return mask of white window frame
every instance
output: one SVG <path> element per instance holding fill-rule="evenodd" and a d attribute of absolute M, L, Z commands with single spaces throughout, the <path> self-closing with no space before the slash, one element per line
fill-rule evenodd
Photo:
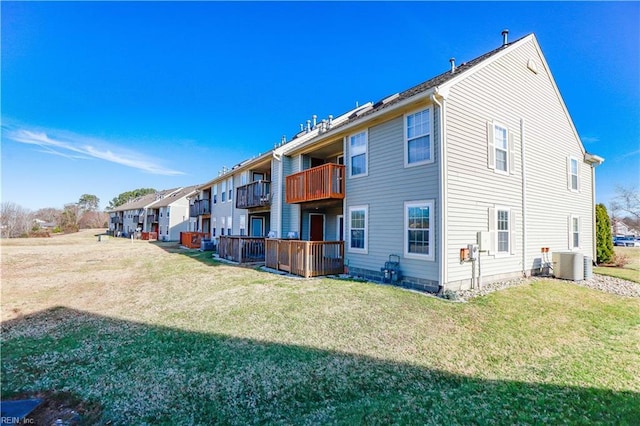
<path fill-rule="evenodd" d="M 220 183 L 221 195 L 221 203 L 223 203 L 227 201 L 226 198 L 226 180 L 224 180 Z"/>
<path fill-rule="evenodd" d="M 404 127 L 404 167 L 411 167 L 433 163 L 434 159 L 433 120 L 433 107 L 422 108 L 422 109 L 413 111 L 404 115 L 403 119 Z M 429 140 L 428 148 L 429 150 L 429 154 L 428 158 L 420 161 L 409 162 L 409 142 L 424 136 L 428 136 Z M 410 140 L 408 135 L 409 129 L 408 122 L 410 117 L 426 111 L 427 112 L 428 124 L 428 132 L 413 136 Z"/>
<path fill-rule="evenodd" d="M 491 242 L 489 254 L 497 258 L 500 257 L 505 257 L 516 254 L 515 250 L 516 238 L 516 221 L 515 212 L 512 208 L 505 206 L 496 206 L 489 209 L 489 229 L 491 237 Z M 498 251 L 499 246 L 498 241 L 498 236 L 499 232 L 506 232 L 498 230 L 498 216 L 500 211 L 506 211 L 508 219 L 508 230 L 506 231 L 508 236 L 508 251 Z"/>
<path fill-rule="evenodd" d="M 434 244 L 435 240 L 434 236 L 435 230 L 434 222 L 435 218 L 435 214 L 434 207 L 435 203 L 433 199 L 427 200 L 410 201 L 404 202 L 404 257 L 407 258 L 427 260 L 431 261 L 435 260 L 435 249 Z M 425 254 L 421 253 L 415 253 L 409 252 L 409 215 L 408 213 L 409 209 L 414 207 L 425 207 L 429 209 L 429 228 L 424 228 L 428 233 L 428 253 Z"/>
<path fill-rule="evenodd" d="M 243 214 L 242 213 L 239 217 L 239 231 L 241 236 L 245 236 L 246 226 L 246 216 Z"/>
<path fill-rule="evenodd" d="M 217 188 L 218 190 L 218 185 L 216 184 L 212 186 L 213 198 L 213 204 L 216 204 L 217 202 L 217 197 L 218 193 Z"/>
<path fill-rule="evenodd" d="M 580 216 L 576 215 L 570 215 L 568 222 L 568 245 L 570 250 L 580 250 L 582 241 L 581 234 L 582 234 L 581 229 L 581 220 Z M 576 233 L 578 238 L 578 245 L 575 245 L 575 239 Z M 574 227 L 577 223 L 577 232 Z"/>
<path fill-rule="evenodd" d="M 368 176 L 369 167 L 368 166 L 368 130 L 365 130 L 349 135 L 347 142 L 349 150 L 349 162 L 348 166 L 349 170 L 349 178 L 355 178 Z M 365 164 L 365 172 L 354 175 L 352 168 L 352 161 L 353 157 L 358 156 L 364 154 L 365 158 L 364 160 Z M 355 153 L 353 149 L 351 144 L 353 138 L 360 135 L 364 135 L 365 143 L 363 152 L 362 148 L 358 148 Z"/>
<path fill-rule="evenodd" d="M 570 156 L 567 159 L 567 178 L 568 180 L 567 185 L 569 190 L 573 192 L 579 192 L 580 188 L 580 162 L 576 157 Z M 576 168 L 576 174 L 573 173 L 572 166 L 575 161 Z M 573 187 L 573 179 L 574 175 L 576 179 L 576 188 Z"/>
<path fill-rule="evenodd" d="M 348 252 L 354 253 L 367 254 L 368 252 L 368 205 L 361 205 L 359 206 L 353 206 L 349 207 L 348 216 Z M 364 228 L 354 228 L 357 229 L 364 229 L 364 248 L 355 248 L 351 247 L 352 216 L 353 211 L 364 211 Z"/>
<path fill-rule="evenodd" d="M 232 234 L 233 236 L 232 216 L 228 216 L 227 219 L 227 235 L 231 236 Z"/>
<path fill-rule="evenodd" d="M 487 135 L 488 157 L 488 167 L 498 174 L 507 175 L 514 174 L 515 170 L 515 157 L 513 135 L 509 130 L 508 126 L 496 121 L 487 121 Z M 496 149 L 504 150 L 501 148 L 497 148 L 495 142 L 496 128 L 500 128 L 506 130 L 506 170 L 501 170 L 496 167 Z"/>
<path fill-rule="evenodd" d="M 233 183 L 233 177 L 230 177 L 227 181 L 227 185 L 228 195 L 227 200 L 228 202 L 232 202 L 233 198 L 233 192 L 234 188 Z"/>

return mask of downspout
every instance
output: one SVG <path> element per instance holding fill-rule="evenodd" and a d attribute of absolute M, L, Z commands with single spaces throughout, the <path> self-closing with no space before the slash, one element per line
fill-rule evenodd
<path fill-rule="evenodd" d="M 592 218 L 592 259 L 594 263 L 597 261 L 597 243 L 596 220 L 596 207 L 595 202 L 596 198 L 595 189 L 595 168 L 604 162 L 604 158 L 598 156 L 593 154 L 585 153 L 585 161 L 589 163 L 591 167 L 591 176 Z"/>
<path fill-rule="evenodd" d="M 439 233 L 439 276 L 440 278 L 439 293 L 444 292 L 448 278 L 447 263 L 447 225 L 446 221 L 447 199 L 447 182 L 446 178 L 447 174 L 446 137 L 446 110 L 445 103 L 449 93 L 447 89 L 441 90 L 440 87 L 436 87 L 435 91 L 430 97 L 433 103 L 437 105 L 440 111 L 439 116 L 440 137 L 439 139 L 440 165 L 440 175 L 439 196 L 440 200 L 439 217 L 439 222 L 440 226 Z M 438 97 L 442 99 L 442 101 L 438 101 Z"/>
<path fill-rule="evenodd" d="M 276 210 L 277 208 L 277 220 L 279 222 L 274 224 L 277 226 L 275 238 L 282 238 L 282 206 L 283 202 L 282 198 L 283 178 L 283 167 L 282 150 L 277 149 L 273 151 L 273 159 L 278 162 L 278 182 L 277 189 L 278 193 Z M 270 226 L 270 230 L 273 230 L 273 222 Z M 277 188 L 273 187 L 272 186 L 272 190 Z"/>
<path fill-rule="evenodd" d="M 523 277 L 527 276 L 526 260 L 527 240 L 527 222 L 526 218 L 527 204 L 527 191 L 525 152 L 525 122 L 524 118 L 520 118 L 521 154 L 521 169 L 522 177 L 521 175 L 522 185 L 522 228 L 522 265 Z"/>

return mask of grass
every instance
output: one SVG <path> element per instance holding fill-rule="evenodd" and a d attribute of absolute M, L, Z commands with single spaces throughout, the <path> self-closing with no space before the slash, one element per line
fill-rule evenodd
<path fill-rule="evenodd" d="M 616 255 L 626 257 L 629 261 L 629 263 L 623 267 L 609 267 L 603 266 L 594 268 L 594 272 L 600 274 L 619 278 L 638 283 L 640 283 L 640 248 L 634 247 L 622 247 L 616 246 L 614 248 Z"/>
<path fill-rule="evenodd" d="M 54 238 L 44 242 L 11 241 L 2 243 L 2 396 L 45 391 L 71 392 L 102 407 L 101 422 L 115 424 L 244 424 L 267 423 L 302 424 L 355 424 L 568 423 L 635 424 L 640 414 L 640 300 L 611 295 L 567 283 L 541 281 L 503 291 L 465 303 L 454 303 L 388 286 L 327 279 L 294 279 L 214 262 L 207 253 L 180 250 L 170 244 L 120 240 L 99 243 L 89 234 Z"/>

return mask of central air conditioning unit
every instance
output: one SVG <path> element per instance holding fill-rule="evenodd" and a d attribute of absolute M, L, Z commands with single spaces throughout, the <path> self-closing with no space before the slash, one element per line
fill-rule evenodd
<path fill-rule="evenodd" d="M 553 268 L 554 276 L 557 278 L 575 281 L 580 281 L 584 279 L 585 266 L 584 265 L 584 258 L 583 254 L 574 252 L 553 252 L 552 257 Z"/>

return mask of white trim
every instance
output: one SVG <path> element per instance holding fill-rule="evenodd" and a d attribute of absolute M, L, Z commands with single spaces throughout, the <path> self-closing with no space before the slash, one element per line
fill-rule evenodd
<path fill-rule="evenodd" d="M 501 123 L 494 120 L 490 122 L 492 127 L 490 134 L 493 140 L 488 141 L 489 145 L 493 150 L 493 164 L 490 164 L 490 167 L 495 173 L 505 175 L 509 175 L 512 168 L 511 162 L 513 157 L 512 152 L 512 143 L 510 143 L 510 132 L 508 127 Z M 496 128 L 504 129 L 506 133 L 506 150 L 496 147 L 495 142 Z M 502 170 L 497 168 L 497 150 L 506 151 L 506 156 L 505 160 L 506 164 L 506 170 Z"/>
<path fill-rule="evenodd" d="M 404 221 L 403 234 L 404 248 L 403 250 L 405 259 L 406 258 L 428 260 L 432 261 L 435 260 L 434 234 L 435 232 L 434 220 L 435 212 L 434 208 L 435 200 L 430 199 L 428 200 L 406 201 L 404 203 Z M 428 246 L 429 250 L 428 254 L 412 253 L 408 251 L 408 237 L 409 223 L 408 209 L 411 207 L 417 207 L 417 206 L 421 207 L 426 206 L 429 210 L 429 217 L 428 215 L 429 227 L 427 228 L 428 236 Z"/>
<path fill-rule="evenodd" d="M 309 213 L 309 241 L 311 241 L 311 228 L 312 230 L 311 221 L 311 216 L 321 216 L 323 219 L 322 240 L 319 241 L 323 241 L 325 240 L 326 232 L 326 215 L 323 213 Z"/>
<path fill-rule="evenodd" d="M 336 216 L 336 241 L 344 241 L 345 234 L 344 229 L 344 215 L 342 214 Z M 343 238 L 341 240 L 340 236 L 342 230 L 342 234 Z M 340 225 L 340 221 L 342 218 L 342 226 Z"/>
<path fill-rule="evenodd" d="M 347 174 L 349 178 L 356 178 L 368 176 L 369 170 L 369 146 L 368 129 L 355 133 L 351 134 L 347 137 L 347 143 L 349 148 L 348 155 L 348 172 Z M 353 156 L 351 144 L 351 138 L 360 134 L 364 134 L 365 142 L 365 148 L 364 152 L 365 158 L 365 172 L 357 175 L 352 175 L 352 158 Z M 362 155 L 362 153 L 359 153 L 355 155 Z"/>
<path fill-rule="evenodd" d="M 434 109 L 432 104 L 428 106 L 414 110 L 403 115 L 403 134 L 404 156 L 404 166 L 405 168 L 418 166 L 426 164 L 430 164 L 434 162 L 434 142 L 433 138 L 434 130 Z M 429 140 L 429 159 L 409 163 L 408 132 L 408 117 L 424 111 L 428 111 L 428 122 L 429 128 L 428 132 L 417 137 L 428 136 Z"/>
<path fill-rule="evenodd" d="M 510 207 L 496 205 L 493 209 L 495 213 L 492 219 L 495 221 L 493 225 L 494 235 L 494 258 L 508 257 L 516 253 L 513 248 L 514 240 L 514 216 Z M 508 242 L 508 246 L 507 251 L 499 251 L 499 239 L 498 237 L 500 232 L 507 232 Z M 500 231 L 498 228 L 499 212 L 507 212 L 507 221 L 508 229 L 505 231 Z"/>
<path fill-rule="evenodd" d="M 368 213 L 369 205 L 361 205 L 359 206 L 353 206 L 349 207 L 348 224 L 347 228 L 348 230 L 348 252 L 364 254 L 368 254 L 368 236 L 369 232 L 368 227 Z M 351 248 L 351 217 L 353 211 L 365 211 L 364 222 L 364 248 Z"/>
<path fill-rule="evenodd" d="M 567 187 L 569 191 L 576 193 L 580 193 L 580 162 L 578 158 L 571 155 L 567 157 Z M 576 178 L 576 188 L 573 187 L 573 179 L 572 179 L 574 175 L 572 169 L 572 164 L 575 160 L 576 172 L 575 174 Z"/>
<path fill-rule="evenodd" d="M 582 230 L 581 217 L 577 215 L 569 215 L 568 226 L 568 246 L 569 250 L 575 251 L 579 251 L 582 247 L 583 238 L 582 237 Z M 574 220 L 577 220 L 578 245 L 574 247 L 574 230 L 573 226 L 574 224 Z"/>

